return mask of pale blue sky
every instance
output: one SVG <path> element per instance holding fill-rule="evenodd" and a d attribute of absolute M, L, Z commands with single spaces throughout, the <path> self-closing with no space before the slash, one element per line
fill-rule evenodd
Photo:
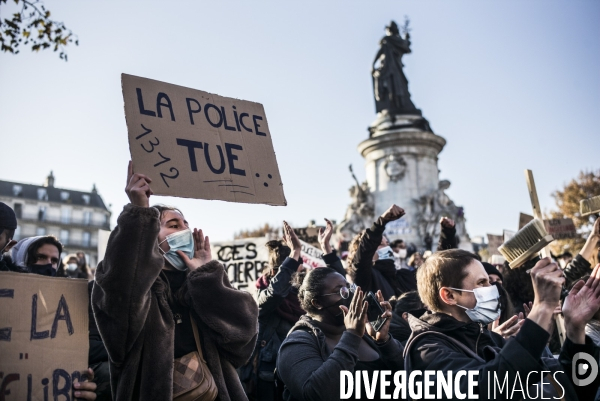
<path fill-rule="evenodd" d="M 157 197 L 153 200 L 181 206 L 189 221 L 216 240 L 230 239 L 235 231 L 285 219 L 299 226 L 324 217 L 340 220 L 349 201 L 348 188 L 353 184 L 346 168 L 352 162 L 360 179 L 364 179 L 364 162 L 355 147 L 368 136 L 366 129 L 375 117 L 369 68 L 387 23 L 394 18 L 400 25 L 407 14 L 411 19 L 413 53 L 403 59 L 413 99 L 435 131 L 449 142 L 439 157 L 440 177 L 453 181 L 449 193 L 457 205 L 464 205 L 470 236 L 516 229 L 519 211 L 531 211 L 523 173 L 524 168 L 533 168 L 543 210 L 555 206 L 550 193 L 577 175 L 581 169 L 600 169 L 600 1 L 312 1 L 292 2 L 270 1 L 171 2 L 163 1 L 45 1 L 54 16 L 79 35 L 80 47 L 68 47 L 69 62 L 65 63 L 53 52 L 0 54 L 0 130 L 3 148 L 0 179 L 38 184 L 53 169 L 58 187 L 89 190 L 94 182 L 116 216 L 128 200 L 123 192 L 129 155 L 120 81 L 123 72 L 262 103 L 265 107 L 289 206 L 279 207 Z"/>

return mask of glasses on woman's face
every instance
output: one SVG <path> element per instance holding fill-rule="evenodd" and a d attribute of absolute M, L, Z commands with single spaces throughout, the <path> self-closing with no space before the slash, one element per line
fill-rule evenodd
<path fill-rule="evenodd" d="M 341 287 L 339 292 L 330 293 L 326 294 L 322 294 L 321 296 L 340 295 L 343 299 L 347 299 L 350 295 L 351 293 L 355 293 L 357 288 L 356 284 L 352 284 L 347 287 L 346 286 L 342 287 Z"/>

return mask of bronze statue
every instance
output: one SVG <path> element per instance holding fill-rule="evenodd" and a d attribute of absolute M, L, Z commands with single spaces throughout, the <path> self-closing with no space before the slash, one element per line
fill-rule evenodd
<path fill-rule="evenodd" d="M 407 18 L 403 27 L 404 39 L 401 35 L 397 25 L 393 20 L 386 28 L 386 36 L 380 40 L 380 48 L 373 62 L 372 72 L 373 80 L 374 94 L 376 105 L 376 110 L 378 113 L 386 111 L 393 120 L 395 115 L 406 114 L 421 115 L 421 113 L 411 101 L 408 89 L 408 81 L 403 71 L 403 65 L 401 59 L 403 55 L 411 52 L 410 47 L 410 35 L 408 27 L 409 21 Z"/>

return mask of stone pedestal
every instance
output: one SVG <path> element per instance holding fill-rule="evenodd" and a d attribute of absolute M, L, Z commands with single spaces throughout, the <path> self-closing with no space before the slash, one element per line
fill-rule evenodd
<path fill-rule="evenodd" d="M 422 197 L 435 193 L 439 187 L 438 155 L 446 144 L 445 139 L 431 132 L 426 121 L 420 116 L 401 116 L 393 120 L 378 118 L 370 129 L 371 137 L 358 145 L 359 151 L 366 161 L 366 175 L 368 184 L 374 198 L 375 208 L 375 217 L 380 215 L 393 203 L 405 209 L 407 215 L 400 220 L 389 225 L 386 232 L 390 240 L 401 238 L 408 243 L 414 243 L 419 249 L 424 247 L 422 217 L 423 213 Z M 437 235 L 433 234 L 434 248 L 437 241 Z M 423 130 L 419 125 L 419 121 L 425 121 Z"/>

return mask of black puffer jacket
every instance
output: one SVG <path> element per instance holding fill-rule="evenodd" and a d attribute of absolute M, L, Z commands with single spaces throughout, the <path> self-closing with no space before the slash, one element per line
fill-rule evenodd
<path fill-rule="evenodd" d="M 399 342 L 392 338 L 384 344 L 378 346 L 369 335 L 365 334 L 362 338 L 348 331 L 343 332 L 340 340 L 333 350 L 328 349 L 324 332 L 317 326 L 318 323 L 306 315 L 299 320 L 281 346 L 277 361 L 277 367 L 280 377 L 285 384 L 284 399 L 288 401 L 334 401 L 340 399 L 340 371 L 354 371 L 358 362 L 358 349 L 363 338 L 380 356 L 376 363 L 378 370 L 390 370 L 394 372 L 403 369 L 402 352 L 403 348 Z"/>
<path fill-rule="evenodd" d="M 458 248 L 458 242 L 456 236 L 456 227 L 446 227 L 442 226 L 439 239 L 438 244 L 436 251 L 440 251 L 445 250 L 454 249 Z"/>
<path fill-rule="evenodd" d="M 565 287 L 570 289 L 573 284 L 584 276 L 592 273 L 592 267 L 589 261 L 586 260 L 581 254 L 577 254 L 575 258 L 565 267 L 564 272 L 566 279 Z"/>
<path fill-rule="evenodd" d="M 26 269 L 22 267 L 15 264 L 11 257 L 7 254 L 6 253 L 0 261 L 0 271 L 8 271 L 22 273 L 27 273 L 30 272 Z"/>
<path fill-rule="evenodd" d="M 366 229 L 359 246 L 358 250 L 349 264 L 349 274 L 355 284 L 359 286 L 364 292 L 381 290 L 383 296 L 386 300 L 393 296 L 399 296 L 405 292 L 412 291 L 417 289 L 416 272 L 405 269 L 396 270 L 393 260 L 380 260 L 373 262 L 374 255 L 382 240 L 383 233 L 385 229 L 386 222 L 380 217 L 373 225 L 370 229 Z"/>
<path fill-rule="evenodd" d="M 500 336 L 477 323 L 467 323 L 459 321 L 447 314 L 427 312 L 419 319 L 409 315 L 409 322 L 413 332 L 405 348 L 405 367 L 408 376 L 412 370 L 427 370 L 442 371 L 479 370 L 477 391 L 481 399 L 487 399 L 488 389 L 488 373 L 493 376 L 495 372 L 501 381 L 508 377 L 508 391 L 496 391 L 497 399 L 506 400 L 510 399 L 510 392 L 519 375 L 524 384 L 529 373 L 547 371 L 560 372 L 553 375 L 564 389 L 565 399 L 569 401 L 585 401 L 594 399 L 600 378 L 590 385 L 582 387 L 574 386 L 571 379 L 572 359 L 577 352 L 585 352 L 591 355 L 597 360 L 600 355 L 599 349 L 587 336 L 585 345 L 574 344 L 567 338 L 563 346 L 559 359 L 541 357 L 549 337 L 549 333 L 532 321 L 527 320 L 516 337 L 505 340 Z M 564 391 L 558 386 L 544 385 L 546 397 L 556 388 L 555 397 Z M 464 375 L 460 382 L 460 390 L 467 394 L 468 378 Z M 432 393 L 437 393 L 436 383 L 434 379 Z M 521 398 L 521 392 L 515 393 Z M 495 390 L 490 389 L 490 395 Z"/>

